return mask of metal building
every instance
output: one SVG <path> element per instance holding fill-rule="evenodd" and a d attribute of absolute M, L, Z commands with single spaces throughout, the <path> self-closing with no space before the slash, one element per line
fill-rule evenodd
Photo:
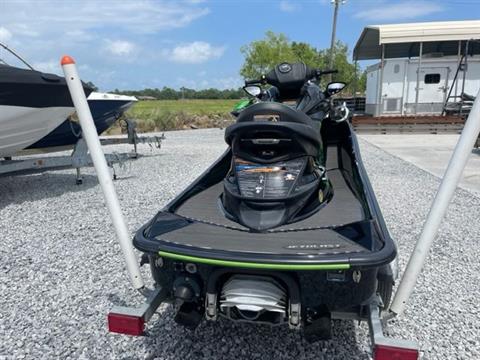
<path fill-rule="evenodd" d="M 365 27 L 354 49 L 353 57 L 355 62 L 359 60 L 380 60 L 380 62 L 368 67 L 365 112 L 373 116 L 404 115 L 440 115 L 446 110 L 458 109 L 461 114 L 463 103 L 468 95 L 476 95 L 480 87 L 480 29 L 480 20 L 458 21 L 379 25 Z"/>

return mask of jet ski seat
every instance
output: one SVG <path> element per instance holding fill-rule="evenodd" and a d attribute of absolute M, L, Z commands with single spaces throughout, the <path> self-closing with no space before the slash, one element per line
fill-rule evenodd
<path fill-rule="evenodd" d="M 240 158 L 260 163 L 271 163 L 306 156 L 318 157 L 322 142 L 318 126 L 306 115 L 287 106 L 277 103 L 260 103 L 252 106 L 242 112 L 236 123 L 227 128 L 225 134 L 225 140 L 232 148 L 234 155 Z"/>
<path fill-rule="evenodd" d="M 324 199 L 328 185 L 324 166 L 320 162 L 320 155 L 323 151 L 320 130 L 308 116 L 284 104 L 268 102 L 253 105 L 240 113 L 236 123 L 226 129 L 225 139 L 232 149 L 232 169 L 225 178 L 222 199 L 225 215 L 229 218 L 255 231 L 263 231 L 287 223 L 294 222 L 317 211 Z"/>

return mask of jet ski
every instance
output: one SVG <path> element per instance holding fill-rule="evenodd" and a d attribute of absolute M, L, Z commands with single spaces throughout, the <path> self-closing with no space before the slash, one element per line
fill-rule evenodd
<path fill-rule="evenodd" d="M 309 339 L 325 339 L 331 336 L 331 318 L 357 318 L 366 312 L 371 299 L 380 296 L 385 308 L 389 304 L 395 276 L 396 245 L 389 234 L 362 161 L 356 136 L 348 120 L 349 112 L 345 105 L 334 106 L 333 96 L 344 88 L 345 83 L 332 82 L 322 91 L 319 85 L 321 77 L 336 71 L 313 69 L 302 63 L 282 63 L 259 79 L 246 82 L 245 90 L 252 95 L 251 100 L 235 109 L 236 122 L 225 130 L 225 141 L 229 146 L 226 152 L 189 186 L 162 209 L 135 234 L 133 241 L 134 247 L 143 252 L 142 263 L 148 263 L 157 287 L 166 288 L 167 299 L 176 305 L 176 322 L 193 329 L 204 319 L 214 321 L 221 317 L 234 321 L 274 325 L 286 325 L 293 329 L 302 329 Z"/>

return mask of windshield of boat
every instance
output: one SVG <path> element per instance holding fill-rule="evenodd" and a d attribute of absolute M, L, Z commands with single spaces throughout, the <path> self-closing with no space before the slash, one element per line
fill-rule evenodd
<path fill-rule="evenodd" d="M 35 70 L 27 61 L 7 45 L 0 42 L 0 64 L 12 66 L 31 70 Z"/>

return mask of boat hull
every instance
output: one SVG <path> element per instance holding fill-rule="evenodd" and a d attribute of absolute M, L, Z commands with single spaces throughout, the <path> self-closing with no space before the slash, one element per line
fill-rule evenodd
<path fill-rule="evenodd" d="M 68 116 L 75 111 L 65 79 L 56 75 L 4 65 L 0 65 L 0 158 L 14 155 L 44 137 L 63 122 Z M 88 97 L 92 89 L 84 86 L 85 93 Z"/>
<path fill-rule="evenodd" d="M 96 99 L 89 99 L 88 102 L 97 131 L 98 135 L 100 135 L 114 124 L 123 114 L 126 111 L 131 107 L 136 100 Z M 27 148 L 32 149 L 40 149 L 70 146 L 75 144 L 81 136 L 81 129 L 79 123 L 71 119 L 67 119 L 59 126 L 47 135 L 32 145 Z"/>
<path fill-rule="evenodd" d="M 58 126 L 67 117 L 74 111 L 74 107 L 55 107 L 37 108 L 18 106 L 0 105 L 0 157 L 9 157 L 24 149 L 34 143 L 39 139 L 45 136 Z"/>

